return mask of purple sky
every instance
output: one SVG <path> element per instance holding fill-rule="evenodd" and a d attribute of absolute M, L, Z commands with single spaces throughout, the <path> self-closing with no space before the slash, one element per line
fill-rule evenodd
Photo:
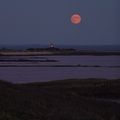
<path fill-rule="evenodd" d="M 120 44 L 120 14 L 118 13 L 120 10 L 119 4 L 120 4 L 119 0 L 0 0 L 0 44 L 47 44 L 50 42 L 52 42 L 56 44 L 63 44 L 92 45 L 99 44 L 97 45 L 110 44 Z M 82 18 L 82 22 L 78 25 L 74 25 L 70 23 L 70 18 L 73 13 L 80 13 Z"/>

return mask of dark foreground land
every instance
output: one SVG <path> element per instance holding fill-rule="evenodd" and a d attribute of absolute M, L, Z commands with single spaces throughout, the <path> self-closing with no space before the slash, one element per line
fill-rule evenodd
<path fill-rule="evenodd" d="M 0 81 L 0 120 L 120 120 L 120 79 L 118 80 L 93 79 L 89 79 L 83 80 L 73 79 L 75 80 L 65 80 L 46 82 L 38 83 L 18 84 L 14 84 L 3 81 Z"/>

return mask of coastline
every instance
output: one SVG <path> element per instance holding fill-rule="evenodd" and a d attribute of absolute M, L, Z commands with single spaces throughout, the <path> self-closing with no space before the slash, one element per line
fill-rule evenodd
<path fill-rule="evenodd" d="M 4 65 L 2 61 L 0 64 L 0 67 L 87 67 L 92 68 L 90 67 L 95 68 L 102 68 L 100 67 L 105 68 L 120 68 L 120 66 L 107 66 L 93 65 L 79 65 L 81 64 L 75 65 L 67 65 L 69 64 L 65 65 L 58 65 L 60 64 L 52 65 L 42 65 L 38 63 L 37 64 L 35 63 L 36 64 L 32 63 L 24 63 L 26 62 L 19 63 L 17 62 L 12 64 L 12 63 L 7 64 L 9 63 L 4 63 Z"/>
<path fill-rule="evenodd" d="M 38 50 L 36 49 L 20 50 L 21 51 L 17 50 L 8 50 L 10 49 L 6 50 L 0 50 L 0 56 L 51 56 L 55 55 L 53 56 L 57 55 L 55 56 L 59 55 L 57 56 L 62 55 L 68 56 L 71 55 L 84 55 L 99 56 L 107 56 L 114 55 L 118 56 L 120 55 L 120 51 L 94 51 L 88 50 L 90 51 L 86 50 L 82 50 L 70 49 L 65 48 L 67 49 L 52 48 L 48 48 L 44 49 L 45 48 L 39 48 Z"/>

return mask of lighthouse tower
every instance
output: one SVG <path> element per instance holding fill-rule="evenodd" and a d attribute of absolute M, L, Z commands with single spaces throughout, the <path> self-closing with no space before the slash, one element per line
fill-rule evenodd
<path fill-rule="evenodd" d="M 49 48 L 55 48 L 53 43 L 50 43 L 49 46 Z"/>

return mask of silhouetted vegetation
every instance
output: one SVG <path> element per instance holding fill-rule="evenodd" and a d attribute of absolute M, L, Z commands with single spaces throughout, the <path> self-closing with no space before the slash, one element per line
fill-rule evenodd
<path fill-rule="evenodd" d="M 116 102 L 110 101 L 110 99 L 114 99 L 119 100 L 120 98 L 120 80 L 93 79 L 88 79 L 82 80 L 76 79 L 73 79 L 69 80 L 62 80 L 46 82 L 37 83 L 17 84 L 13 84 L 8 82 L 2 81 L 0 81 L 0 120 L 119 120 L 120 118 L 120 103 Z"/>
<path fill-rule="evenodd" d="M 21 55 L 20 52 L 22 52 L 26 53 L 25 55 L 26 57 L 28 53 L 29 56 L 28 52 L 31 52 L 31 55 L 40 55 L 40 51 L 41 53 L 41 55 L 88 55 L 99 56 L 114 55 L 120 55 L 120 51 L 101 51 L 85 50 L 79 50 L 72 48 L 63 48 L 50 47 L 46 48 L 29 48 L 21 50 L 10 49 L 4 48 L 0 49 L 0 53 L 1 51 L 0 55 L 3 55 L 3 57 L 5 52 L 6 54 L 4 55 L 7 55 L 7 52 L 12 52 L 16 53 L 11 55 L 15 56 L 13 55 L 19 55 L 19 56 Z M 17 53 L 18 52 L 19 52 L 19 54 Z M 9 53 L 8 56 L 10 55 Z"/>

